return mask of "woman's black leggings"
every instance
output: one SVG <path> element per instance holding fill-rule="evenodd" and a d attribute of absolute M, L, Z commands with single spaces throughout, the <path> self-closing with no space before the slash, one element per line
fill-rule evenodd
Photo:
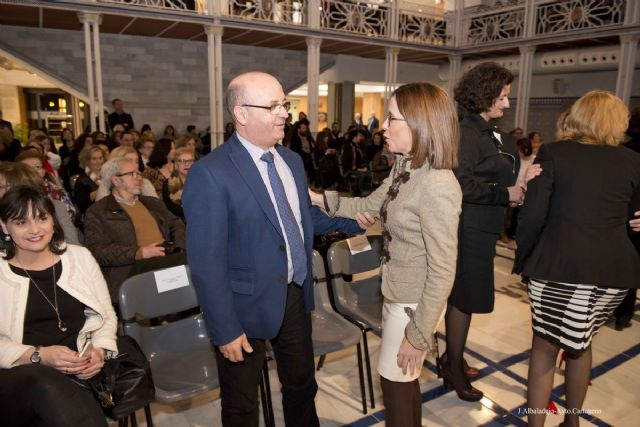
<path fill-rule="evenodd" d="M 11 369 L 0 369 L 0 412 L 3 426 L 12 427 L 34 426 L 41 427 L 67 427 L 72 426 L 95 427 L 107 427 L 107 422 L 99 404 L 94 398 L 92 392 L 75 383 L 71 378 L 51 367 L 40 365 L 29 364 L 15 367 Z"/>

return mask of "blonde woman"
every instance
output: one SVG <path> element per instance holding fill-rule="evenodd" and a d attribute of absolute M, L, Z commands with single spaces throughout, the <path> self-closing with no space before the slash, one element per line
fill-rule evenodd
<path fill-rule="evenodd" d="M 163 183 L 162 198 L 169 210 L 175 215 L 184 220 L 184 214 L 182 206 L 182 193 L 187 177 L 188 171 L 195 161 L 195 155 L 193 149 L 187 146 L 183 146 L 175 150 L 174 170 L 174 175 Z"/>
<path fill-rule="evenodd" d="M 534 333 L 528 379 L 527 405 L 531 409 L 529 425 L 535 427 L 543 426 L 554 379 L 554 365 L 560 348 L 567 352 L 565 379 L 567 410 L 562 426 L 577 426 L 591 371 L 593 338 L 625 296 L 628 287 L 637 287 L 640 282 L 640 257 L 628 235 L 627 223 L 640 208 L 640 155 L 624 147 L 619 147 L 628 124 L 629 111 L 621 100 L 609 92 L 591 91 L 576 101 L 558 123 L 557 142 L 541 146 L 535 161 L 542 168 L 541 174 L 528 183 L 526 200 L 520 214 L 516 236 L 517 247 L 514 271 L 530 277 L 528 289 Z"/>
<path fill-rule="evenodd" d="M 386 412 L 386 425 L 392 427 L 408 427 L 421 426 L 421 403 L 418 379 L 426 352 L 433 352 L 432 336 L 438 325 L 455 278 L 456 267 L 458 223 L 461 210 L 462 192 L 452 170 L 456 167 L 459 138 L 458 121 L 453 103 L 444 90 L 430 83 L 412 83 L 400 87 L 394 91 L 388 105 L 389 114 L 383 124 L 384 136 L 390 151 L 396 154 L 396 160 L 390 175 L 375 192 L 365 198 L 340 198 L 336 192 L 326 192 L 324 196 L 312 193 L 313 204 L 325 207 L 329 214 L 354 218 L 360 213 L 370 216 L 379 214 L 382 221 L 383 248 L 381 261 L 382 291 L 384 297 L 382 342 L 378 367 Z"/>

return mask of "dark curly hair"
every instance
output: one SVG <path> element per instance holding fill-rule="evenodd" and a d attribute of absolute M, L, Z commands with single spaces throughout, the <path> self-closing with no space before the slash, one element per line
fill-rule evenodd
<path fill-rule="evenodd" d="M 499 97 L 501 92 L 505 85 L 511 84 L 514 78 L 511 72 L 507 69 L 494 62 L 485 62 L 479 64 L 468 71 L 464 74 L 454 89 L 454 98 L 458 103 L 460 108 L 466 113 L 478 114 L 489 111 L 495 100 Z"/>
<path fill-rule="evenodd" d="M 36 187 L 25 185 L 21 185 L 10 188 L 0 200 L 0 218 L 5 224 L 11 220 L 25 220 L 29 214 L 33 217 L 47 215 L 53 220 L 53 235 L 48 247 L 52 253 L 59 255 L 65 252 L 64 239 L 64 233 L 61 226 L 56 217 L 54 205 L 51 200 Z M 0 252 L 6 260 L 12 259 L 16 254 L 16 246 L 11 238 L 7 240 L 4 230 L 0 230 Z"/>

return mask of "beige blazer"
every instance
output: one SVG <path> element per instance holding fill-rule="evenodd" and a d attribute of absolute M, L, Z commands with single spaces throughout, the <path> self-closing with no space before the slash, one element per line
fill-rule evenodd
<path fill-rule="evenodd" d="M 438 325 L 454 282 L 456 271 L 458 223 L 461 211 L 462 193 L 457 180 L 451 170 L 436 170 L 427 165 L 413 171 L 407 163 L 407 170 L 410 174 L 410 179 L 400 186 L 398 196 L 388 204 L 386 228 L 392 237 L 389 246 L 390 260 L 382 266 L 382 294 L 388 302 L 418 304 L 405 331 L 406 336 L 413 346 L 426 351 L 431 350 L 432 336 Z M 356 212 L 378 213 L 386 197 L 399 161 L 397 159 L 390 175 L 381 186 L 366 198 L 342 198 L 335 192 L 325 192 L 329 215 L 353 218 Z"/>
<path fill-rule="evenodd" d="M 67 249 L 60 257 L 62 264 L 62 274 L 57 285 L 89 308 L 85 310 L 86 321 L 78 336 L 77 347 L 81 349 L 87 339 L 91 338 L 93 346 L 117 352 L 116 340 L 117 318 L 113 308 L 106 283 L 97 263 L 89 251 L 84 247 L 73 245 L 67 245 Z M 11 270 L 7 260 L 0 259 L 0 368 L 11 368 L 14 364 L 31 346 L 22 344 L 24 320 L 28 296 L 29 279 L 15 274 Z"/>

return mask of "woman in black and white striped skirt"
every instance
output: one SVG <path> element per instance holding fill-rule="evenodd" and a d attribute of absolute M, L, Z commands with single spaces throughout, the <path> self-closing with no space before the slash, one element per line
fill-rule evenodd
<path fill-rule="evenodd" d="M 626 288 L 640 285 L 640 258 L 629 238 L 628 221 L 640 207 L 640 155 L 619 145 L 627 127 L 628 109 L 620 99 L 608 92 L 591 91 L 579 99 L 558 121 L 558 142 L 542 146 L 536 159 L 542 170 L 540 175 L 529 182 L 524 206 L 519 216 L 516 237 L 518 247 L 513 271 L 531 277 L 529 289 L 534 337 L 529 368 L 527 400 L 530 426 L 542 426 L 553 385 L 554 367 L 559 349 L 567 350 L 566 389 L 567 412 L 562 426 L 577 426 L 590 375 L 592 355 L 591 343 L 594 336 L 626 294 Z"/>

